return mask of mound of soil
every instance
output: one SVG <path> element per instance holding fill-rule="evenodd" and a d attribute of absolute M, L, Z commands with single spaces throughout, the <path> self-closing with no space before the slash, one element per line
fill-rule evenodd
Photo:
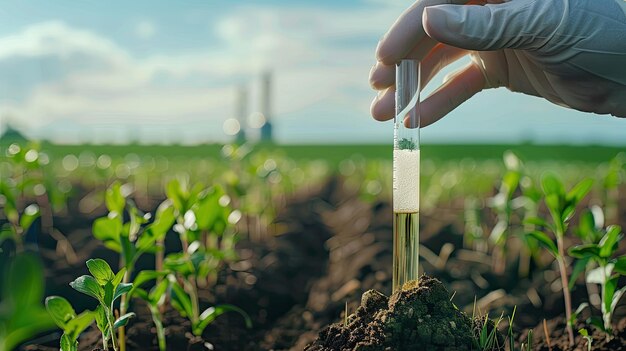
<path fill-rule="evenodd" d="M 308 351 L 424 350 L 470 350 L 473 342 L 473 324 L 470 318 L 458 310 L 450 300 L 450 294 L 439 280 L 424 275 L 419 282 L 405 287 L 388 298 L 378 291 L 370 290 L 363 294 L 361 304 L 354 314 L 348 317 L 347 323 L 336 323 L 322 330 L 316 341 L 304 349 Z"/>

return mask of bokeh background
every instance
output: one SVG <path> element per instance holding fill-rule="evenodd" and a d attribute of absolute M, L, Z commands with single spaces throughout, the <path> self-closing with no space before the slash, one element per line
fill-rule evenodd
<path fill-rule="evenodd" d="M 30 137 L 47 139 L 62 143 L 122 143 L 130 141 L 165 144 L 174 143 L 192 144 L 228 141 L 237 128 L 243 128 L 251 138 L 258 137 L 258 129 L 268 118 L 273 125 L 274 140 L 281 143 L 391 143 L 391 123 L 379 124 L 369 117 L 369 106 L 374 94 L 368 83 L 368 71 L 374 63 L 374 52 L 377 42 L 410 1 L 349 0 L 345 1 L 187 1 L 183 3 L 166 1 L 28 1 L 4 3 L 0 11 L 4 20 L 0 24 L 0 125 L 17 127 Z M 497 89 L 481 93 L 422 134 L 425 143 L 472 142 L 515 142 L 624 144 L 626 121 L 607 116 L 590 115 L 562 108 L 540 99 Z M 426 91 L 432 91 L 451 70 L 462 66 L 463 60 L 436 77 Z M 263 108 L 264 74 L 269 76 L 269 107 Z M 238 118 L 239 124 L 226 120 Z"/>
<path fill-rule="evenodd" d="M 8 282 L 0 275 L 0 351 L 11 321 L 22 317 L 22 308 L 43 311 L 44 296 L 64 295 L 78 312 L 95 308 L 95 300 L 70 288 L 69 283 L 86 272 L 85 260 L 102 257 L 117 271 L 123 264 L 111 240 L 128 235 L 119 231 L 105 234 L 93 223 L 110 218 L 144 224 L 132 227 L 164 250 L 141 254 L 134 271 L 160 269 L 180 281 L 183 276 L 160 266 L 160 256 L 180 258 L 189 237 L 203 238 L 193 244 L 211 267 L 196 278 L 198 305 L 204 308 L 225 302 L 239 307 L 252 319 L 253 329 L 247 329 L 240 314 L 228 313 L 214 320 L 200 335 L 192 336 L 190 322 L 169 303 L 163 306 L 170 350 L 195 350 L 209 343 L 217 350 L 303 350 L 328 323 L 341 322 L 359 306 L 363 292 L 374 289 L 391 295 L 393 242 L 392 195 L 392 122 L 375 122 L 368 111 L 375 94 L 367 82 L 377 42 L 411 1 L 356 0 L 186 1 L 41 1 L 25 0 L 0 3 L 0 273 L 23 251 L 36 257 L 31 271 L 11 275 L 24 281 Z M 554 258 L 527 234 L 542 229 L 551 241 L 555 235 L 536 216 L 551 222 L 542 181 L 569 189 L 576 183 L 594 182 L 571 218 L 563 247 L 599 241 L 608 225 L 626 226 L 626 119 L 582 113 L 504 89 L 483 91 L 435 124 L 421 131 L 420 206 L 420 271 L 442 280 L 459 310 L 510 316 L 516 307 L 515 338 L 523 338 L 534 326 L 538 350 L 544 333 L 542 322 L 547 319 L 554 343 L 563 341 L 564 306 L 561 279 Z M 152 320 L 146 305 L 134 298 L 131 309 L 138 314 L 128 325 L 128 350 L 158 350 Z M 578 327 L 592 328 L 583 318 L 601 315 L 599 288 L 580 276 L 571 278 L 573 307 L 589 302 Z M 49 320 L 48 327 L 21 334 L 17 350 L 58 350 L 60 332 Z M 36 286 L 23 307 L 11 306 L 10 284 Z M 101 344 L 99 332 L 92 326 L 81 335 L 79 351 L 92 351 Z M 163 226 L 161 239 L 155 239 L 149 228 L 167 209 L 172 212 L 171 226 Z M 619 303 L 613 316 L 626 345 L 626 303 Z M 467 57 L 442 71 L 425 90 L 423 97 L 434 90 L 447 74 L 466 64 Z M 605 336 L 594 328 L 594 348 L 600 350 Z M 126 206 L 124 210 L 112 209 L 107 196 Z M 614 255 L 626 253 L 623 241 Z M 577 260 L 567 256 L 571 272 Z M 587 341 L 577 337 L 581 350 Z"/>

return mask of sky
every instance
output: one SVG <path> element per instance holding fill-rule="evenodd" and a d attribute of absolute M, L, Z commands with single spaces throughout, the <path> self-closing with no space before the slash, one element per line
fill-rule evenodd
<path fill-rule="evenodd" d="M 169 1 L 146 0 L 118 1 L 17 1 L 0 4 L 0 108 L 0 121 L 17 126 L 29 136 L 65 143 L 121 143 L 131 140 L 149 143 L 204 143 L 230 140 L 224 131 L 225 122 L 237 116 L 237 92 L 242 88 L 248 91 L 247 103 L 252 123 L 260 108 L 261 74 L 268 71 L 272 73 L 272 112 L 270 116 L 277 141 L 284 143 L 391 143 L 393 124 L 374 121 L 369 114 L 369 106 L 375 94 L 368 85 L 368 72 L 375 62 L 374 53 L 378 41 L 410 1 L 361 0 L 335 1 L 318 0 L 216 1 L 207 0 Z M 438 143 L 463 142 L 519 142 L 626 145 L 626 119 L 582 113 L 556 106 L 542 99 L 512 93 L 505 89 L 493 89 L 482 92 L 421 133 L 423 142 Z M 462 66 L 462 60 L 444 71 L 429 84 L 425 94 L 435 89 L 447 73 Z M 258 131 L 248 130 L 248 135 L 254 138 Z"/>

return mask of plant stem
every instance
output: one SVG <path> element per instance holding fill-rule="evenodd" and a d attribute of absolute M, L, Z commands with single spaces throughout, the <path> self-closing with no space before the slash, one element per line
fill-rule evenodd
<path fill-rule="evenodd" d="M 566 328 L 568 333 L 568 337 L 570 346 L 574 346 L 574 338 L 573 329 L 571 323 L 570 324 L 572 311 L 571 304 L 571 298 L 569 288 L 569 281 L 564 256 L 563 233 L 556 233 L 556 236 L 559 256 L 556 259 L 558 264 L 561 278 L 562 288 L 564 298 L 566 317 Z"/>
<path fill-rule="evenodd" d="M 602 303 L 601 310 L 603 315 L 604 329 L 605 327 L 606 342 L 610 341 L 611 325 L 611 311 L 606 311 L 606 303 L 605 299 L 606 295 L 606 285 L 607 281 L 606 270 L 606 266 L 602 265 L 602 270 L 603 282 L 601 286 L 601 305 Z"/>
<path fill-rule="evenodd" d="M 184 282 L 190 296 L 192 308 L 193 315 L 191 316 L 192 320 L 192 328 L 199 320 L 199 309 L 197 289 L 195 278 L 192 277 L 191 279 L 184 278 Z"/>
<path fill-rule="evenodd" d="M 118 335 L 119 341 L 120 351 L 126 351 L 125 334 L 125 326 L 121 326 L 118 330 Z M 120 316 L 126 315 L 127 307 L 127 295 L 123 294 L 121 297 L 120 306 Z M 123 283 L 128 283 L 132 269 L 132 267 L 128 267 L 124 275 L 123 279 Z"/>
<path fill-rule="evenodd" d="M 111 336 L 113 347 L 114 350 L 117 351 L 116 341 L 114 328 L 114 324 L 111 319 L 111 310 L 107 307 L 105 307 L 104 310 L 107 317 L 107 321 L 109 325 L 110 336 Z"/>
<path fill-rule="evenodd" d="M 161 240 L 157 240 L 156 245 L 158 250 L 155 254 L 155 270 L 158 272 L 163 272 L 163 265 L 165 248 L 164 243 L 164 239 L 159 239 Z M 165 304 L 162 304 L 158 306 L 160 314 L 161 312 L 162 314 L 165 310 Z M 162 277 L 158 277 L 156 282 L 157 286 L 162 280 Z"/>
<path fill-rule="evenodd" d="M 165 330 L 162 323 L 162 316 L 159 310 L 158 306 L 150 305 L 150 309 L 152 316 L 153 321 L 155 325 L 157 334 L 158 342 L 160 351 L 166 351 L 166 345 Z"/>

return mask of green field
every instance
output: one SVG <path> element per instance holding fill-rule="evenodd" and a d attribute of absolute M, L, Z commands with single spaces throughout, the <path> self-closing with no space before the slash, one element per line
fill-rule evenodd
<path fill-rule="evenodd" d="M 620 152 L 626 152 L 626 146 L 616 147 L 602 146 L 511 144 L 486 144 L 482 145 L 474 144 L 454 144 L 450 145 L 440 144 L 422 145 L 422 158 L 444 161 L 471 158 L 477 160 L 500 159 L 506 150 L 515 151 L 523 160 L 542 161 L 555 161 L 597 163 L 605 162 Z M 210 144 L 194 146 L 168 145 L 57 145 L 45 143 L 41 147 L 52 157 L 62 157 L 67 154 L 78 154 L 84 151 L 90 151 L 97 155 L 106 154 L 113 156 L 120 156 L 132 153 L 149 156 L 202 158 L 203 157 L 218 157 L 222 144 Z M 259 144 L 255 148 L 282 152 L 288 157 L 299 160 L 324 159 L 334 164 L 352 156 L 358 154 L 368 159 L 391 159 L 391 145 L 376 144 L 348 145 L 293 145 Z"/>

